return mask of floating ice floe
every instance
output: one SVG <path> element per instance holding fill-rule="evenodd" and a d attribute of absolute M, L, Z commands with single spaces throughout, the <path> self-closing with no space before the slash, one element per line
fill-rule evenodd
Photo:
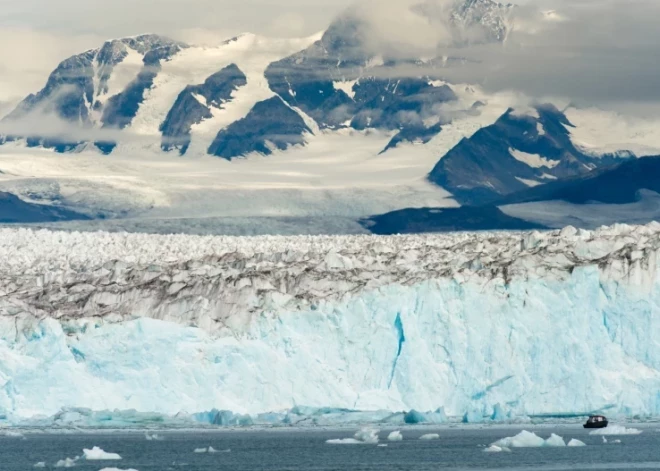
<path fill-rule="evenodd" d="M 603 436 L 618 435 L 638 435 L 642 433 L 642 431 L 638 429 L 632 428 L 627 428 L 623 426 L 619 425 L 611 425 L 605 428 L 595 430 L 591 432 L 590 431 L 590 435 L 599 435 Z"/>
<path fill-rule="evenodd" d="M 79 456 L 74 458 L 66 458 L 62 460 L 59 460 L 55 465 L 56 468 L 70 468 L 75 466 L 77 461 L 79 460 Z"/>
<path fill-rule="evenodd" d="M 435 433 L 431 433 L 433 434 L 427 434 L 423 435 L 418 439 L 427 441 L 432 440 L 436 440 L 440 438 L 440 435 Z"/>
<path fill-rule="evenodd" d="M 228 453 L 232 451 L 230 449 L 222 450 L 218 450 L 214 449 L 211 445 L 207 448 L 196 448 L 193 453 Z"/>
<path fill-rule="evenodd" d="M 567 445 L 569 447 L 583 447 L 587 445 L 585 443 L 581 441 L 576 439 L 573 439 L 569 441 Z"/>
<path fill-rule="evenodd" d="M 393 441 L 391 442 L 398 441 L 402 441 L 403 439 L 402 433 L 399 431 L 392 431 L 388 436 L 388 441 Z"/>
<path fill-rule="evenodd" d="M 510 448 L 506 447 L 501 447 L 496 445 L 492 445 L 484 449 L 484 452 L 489 453 L 490 453 L 511 452 Z"/>
<path fill-rule="evenodd" d="M 147 432 L 146 434 L 145 432 L 145 439 L 149 441 L 159 441 L 164 440 L 164 437 L 155 433 L 151 434 Z"/>
<path fill-rule="evenodd" d="M 521 431 L 518 435 L 501 439 L 491 444 L 498 447 L 517 448 L 549 447 L 562 447 L 566 446 L 563 438 L 553 433 L 548 439 L 544 439 L 529 431 Z"/>
<path fill-rule="evenodd" d="M 33 467 L 36 468 L 44 468 L 46 467 L 46 463 L 44 462 L 37 462 L 39 463 L 35 463 Z"/>
<path fill-rule="evenodd" d="M 83 449 L 84 459 L 89 460 L 120 460 L 122 459 L 119 454 L 106 452 L 99 447 L 96 446 L 91 449 Z"/>
<path fill-rule="evenodd" d="M 354 438 L 338 439 L 331 439 L 326 441 L 327 444 L 377 444 L 379 441 L 378 435 L 379 431 L 378 429 L 364 428 L 355 433 Z"/>
<path fill-rule="evenodd" d="M 386 444 L 379 444 L 376 446 L 381 447 L 388 447 L 388 445 Z"/>

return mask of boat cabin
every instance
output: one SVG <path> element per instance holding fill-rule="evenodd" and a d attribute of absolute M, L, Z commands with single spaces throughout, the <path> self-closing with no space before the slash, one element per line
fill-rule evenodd
<path fill-rule="evenodd" d="M 584 423 L 584 428 L 603 428 L 607 427 L 608 423 L 608 422 L 607 418 L 601 415 L 593 415 L 595 416 L 590 416 L 586 423 L 585 425 Z"/>

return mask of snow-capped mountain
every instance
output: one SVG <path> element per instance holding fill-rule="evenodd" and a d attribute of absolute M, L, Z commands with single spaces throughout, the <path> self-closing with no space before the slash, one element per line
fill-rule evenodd
<path fill-rule="evenodd" d="M 165 63 L 172 69 L 190 64 L 181 56 L 196 56 L 199 61 L 211 60 L 207 51 L 154 35 L 108 41 L 99 48 L 65 60 L 50 76 L 45 87 L 38 94 L 27 97 L 3 122 L 9 128 L 29 127 L 30 120 L 37 117 L 61 122 L 58 128 L 26 132 L 4 133 L 6 140 L 26 139 L 28 145 L 50 147 L 60 152 L 73 150 L 92 142 L 104 153 L 110 153 L 122 139 L 122 129 L 131 132 L 152 100 L 158 100 L 161 113 L 149 117 L 159 121 L 159 127 L 148 131 L 161 134 L 163 151 L 177 149 L 184 155 L 189 149 L 191 128 L 218 115 L 248 83 L 243 64 L 219 62 L 216 69 L 197 83 L 186 83 L 176 96 L 158 97 L 161 75 L 168 75 L 163 69 Z M 296 119 L 269 97 L 253 104 L 255 114 L 267 109 L 276 122 L 280 116 L 291 128 L 261 120 L 251 136 L 241 134 L 242 125 L 232 129 L 219 124 L 214 130 L 220 140 L 246 137 L 258 141 L 243 148 L 214 144 L 205 149 L 206 153 L 229 159 L 246 155 L 257 148 L 267 155 L 272 135 L 281 137 L 275 147 L 283 149 L 290 145 L 304 144 L 303 134 L 313 134 L 313 128 L 335 128 L 346 126 L 361 130 L 368 128 L 403 131 L 395 142 L 433 133 L 425 123 L 434 119 L 434 107 L 456 99 L 448 86 L 429 84 L 429 74 L 439 66 L 447 66 L 448 58 L 422 63 L 414 58 L 396 59 L 374 49 L 368 40 L 370 26 L 356 12 L 350 11 L 333 22 L 320 39 L 304 49 L 291 55 L 283 48 L 279 55 L 276 51 L 264 74 L 271 94 L 276 94 L 300 116 Z M 502 41 L 506 34 L 506 7 L 490 0 L 459 1 L 446 15 L 455 30 L 467 32 L 473 28 L 486 29 L 487 41 Z M 421 65 L 419 77 L 401 76 L 400 66 Z M 245 42 L 245 38 L 237 38 L 218 47 L 218 56 L 225 56 L 235 42 Z M 421 3 L 412 8 L 418 14 L 432 17 L 431 4 Z M 255 118 L 249 114 L 241 118 L 254 130 Z M 116 137 L 111 139 L 84 139 L 91 134 Z M 311 128 L 302 122 L 310 119 L 315 122 Z"/>
<path fill-rule="evenodd" d="M 533 186 L 583 175 L 635 157 L 641 147 L 646 155 L 660 154 L 651 129 L 645 134 L 632 129 L 605 151 L 595 148 L 603 137 L 594 138 L 594 117 L 603 118 L 599 111 L 585 114 L 547 104 L 521 108 L 515 95 L 483 93 L 478 87 L 444 81 L 445 72 L 466 62 L 463 58 L 444 55 L 440 46 L 435 58 L 406 56 L 372 40 L 372 25 L 352 9 L 335 20 L 324 33 L 302 39 L 274 39 L 245 34 L 213 47 L 188 45 L 152 34 L 115 40 L 61 62 L 41 91 L 28 97 L 0 123 L 0 189 L 33 204 L 47 203 L 94 218 L 141 218 L 150 221 L 178 218 L 276 218 L 292 231 L 315 232 L 318 223 L 328 232 L 364 232 L 365 218 L 411 209 L 487 205 Z M 438 2 L 418 2 L 410 10 L 432 24 L 438 17 L 451 27 L 454 46 L 481 41 L 504 43 L 510 30 L 509 16 L 515 7 L 488 0 L 461 0 L 450 4 L 449 10 L 438 10 Z M 529 227 L 500 214 L 488 213 L 507 227 Z M 447 227 L 461 228 L 455 221 L 468 213 L 454 212 Z M 53 150 L 61 154 L 56 160 L 46 157 Z M 597 125 L 611 129 L 616 120 Z M 109 153 L 110 160 L 96 158 Z"/>
<path fill-rule="evenodd" d="M 541 105 L 520 113 L 511 108 L 493 124 L 482 128 L 469 138 L 463 140 L 442 158 L 429 174 L 429 179 L 450 191 L 461 204 L 475 205 L 494 202 L 505 195 L 554 181 L 586 174 L 598 168 L 612 166 L 634 156 L 630 154 L 604 155 L 589 155 L 575 146 L 570 137 L 570 131 L 573 126 L 563 113 L 551 105 Z"/>

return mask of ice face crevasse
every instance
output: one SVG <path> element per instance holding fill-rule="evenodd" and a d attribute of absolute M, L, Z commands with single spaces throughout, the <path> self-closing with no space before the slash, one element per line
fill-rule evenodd
<path fill-rule="evenodd" d="M 170 414 L 218 409 L 249 415 L 301 406 L 400 411 L 404 410 L 431 411 L 443 407 L 447 415 L 478 420 L 483 417 L 608 411 L 608 415 L 625 414 L 656 415 L 660 414 L 660 344 L 658 254 L 660 247 L 660 223 L 642 227 L 618 226 L 592 231 L 565 230 L 543 233 L 489 233 L 387 237 L 272 237 L 246 238 L 67 233 L 0 229 L 0 415 L 12 418 L 56 415 L 62 408 L 79 407 L 95 410 L 134 410 Z"/>

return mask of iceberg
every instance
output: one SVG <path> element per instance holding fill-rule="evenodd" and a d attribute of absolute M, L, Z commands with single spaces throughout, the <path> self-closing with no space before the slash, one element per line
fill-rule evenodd
<path fill-rule="evenodd" d="M 428 441 L 432 440 L 436 440 L 440 438 L 440 435 L 436 433 L 433 433 L 429 434 L 425 434 L 419 437 L 419 440 Z"/>
<path fill-rule="evenodd" d="M 75 458 L 66 458 L 62 460 L 57 461 L 55 465 L 56 468 L 70 468 L 75 466 L 77 461 L 79 460 L 79 456 Z"/>
<path fill-rule="evenodd" d="M 575 439 L 571 439 L 568 443 L 567 446 L 570 447 L 585 447 L 586 445 L 585 443 L 579 440 Z"/>
<path fill-rule="evenodd" d="M 62 426 L 109 424 L 150 428 L 172 423 L 211 426 L 237 426 L 264 423 L 314 425 L 373 423 L 398 426 L 407 419 L 432 424 L 447 417 L 475 421 L 495 421 L 607 411 L 610 416 L 660 417 L 660 327 L 656 306 L 660 305 L 660 224 L 641 226 L 616 226 L 590 231 L 572 229 L 545 232 L 467 233 L 412 236 L 270 237 L 249 238 L 65 232 L 23 229 L 0 229 L 0 413 L 0 425 L 53 422 Z"/>
<path fill-rule="evenodd" d="M 392 431 L 388 436 L 388 441 L 394 442 L 403 440 L 403 436 L 401 432 L 399 431 Z"/>
<path fill-rule="evenodd" d="M 44 468 L 46 467 L 46 463 L 44 462 L 36 462 L 33 467 L 36 468 Z"/>
<path fill-rule="evenodd" d="M 345 439 L 332 439 L 326 440 L 327 445 L 328 444 L 337 445 L 342 445 L 347 444 L 351 445 L 356 444 L 363 444 L 365 443 L 361 441 L 353 438 L 347 438 Z"/>
<path fill-rule="evenodd" d="M 355 433 L 354 438 L 338 439 L 331 439 L 326 441 L 327 444 L 378 444 L 379 440 L 378 434 L 380 430 L 369 428 L 364 428 Z"/>
<path fill-rule="evenodd" d="M 507 452 L 511 452 L 510 448 L 505 447 L 501 447 L 496 445 L 490 445 L 490 446 L 486 448 L 485 447 L 483 451 L 487 453 L 496 453 Z"/>
<path fill-rule="evenodd" d="M 363 428 L 354 435 L 355 439 L 359 440 L 365 443 L 372 444 L 376 444 L 380 441 L 378 436 L 379 430 L 377 429 L 367 428 Z"/>
<path fill-rule="evenodd" d="M 121 460 L 121 455 L 114 453 L 109 453 L 100 448 L 95 446 L 91 449 L 83 449 L 83 453 L 84 459 L 89 460 Z"/>
<path fill-rule="evenodd" d="M 548 439 L 544 439 L 535 434 L 535 433 L 523 430 L 518 435 L 501 439 L 490 445 L 502 448 L 525 448 L 548 447 L 565 447 L 566 445 L 563 438 L 553 433 Z"/>

